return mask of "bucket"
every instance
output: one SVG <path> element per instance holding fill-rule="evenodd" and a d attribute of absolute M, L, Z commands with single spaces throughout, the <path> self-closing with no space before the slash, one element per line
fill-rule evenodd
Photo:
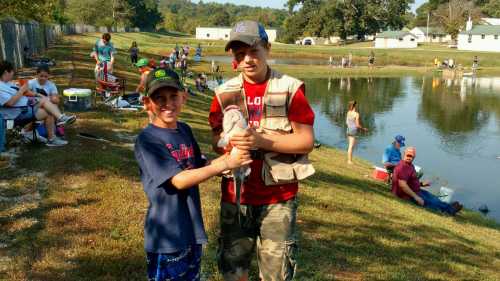
<path fill-rule="evenodd" d="M 381 181 L 387 181 L 389 176 L 389 174 L 385 168 L 378 167 L 374 166 L 373 174 L 372 175 L 374 179 Z"/>
<path fill-rule="evenodd" d="M 451 203 L 452 197 L 455 191 L 447 187 L 442 186 L 440 189 L 439 194 L 439 199 L 443 202 L 447 203 Z"/>
<path fill-rule="evenodd" d="M 91 109 L 91 102 L 92 92 L 90 89 L 70 88 L 63 91 L 64 101 L 64 108 L 69 111 L 85 111 Z"/>

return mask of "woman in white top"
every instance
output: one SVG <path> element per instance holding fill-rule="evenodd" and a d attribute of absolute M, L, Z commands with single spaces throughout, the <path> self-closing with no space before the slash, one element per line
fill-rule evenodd
<path fill-rule="evenodd" d="M 348 148 L 348 164 L 352 164 L 352 156 L 354 148 L 356 144 L 356 137 L 358 130 L 362 130 L 367 131 L 367 129 L 361 126 L 359 113 L 357 111 L 357 101 L 350 101 L 348 105 L 348 111 L 346 116 L 347 134 L 348 139 L 349 143 Z"/>

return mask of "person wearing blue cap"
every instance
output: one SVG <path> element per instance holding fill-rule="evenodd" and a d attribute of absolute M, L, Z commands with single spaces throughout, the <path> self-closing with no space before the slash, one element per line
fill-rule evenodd
<path fill-rule="evenodd" d="M 400 148 L 404 146 L 405 146 L 405 137 L 401 135 L 396 135 L 398 136 L 395 136 L 394 140 L 384 151 L 382 159 L 382 164 L 383 162 L 384 166 L 388 171 L 391 174 L 394 169 L 394 168 L 401 160 L 401 153 Z"/>

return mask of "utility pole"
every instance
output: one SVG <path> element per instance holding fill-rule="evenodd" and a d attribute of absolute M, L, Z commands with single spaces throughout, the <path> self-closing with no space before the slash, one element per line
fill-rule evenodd
<path fill-rule="evenodd" d="M 427 16 L 427 20 L 426 35 L 426 40 L 429 41 L 430 41 L 429 38 L 429 24 L 430 16 L 430 12 L 428 12 Z"/>

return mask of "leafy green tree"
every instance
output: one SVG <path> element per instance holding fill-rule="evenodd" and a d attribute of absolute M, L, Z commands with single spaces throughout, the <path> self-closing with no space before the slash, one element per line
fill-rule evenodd
<path fill-rule="evenodd" d="M 135 12 L 130 15 L 128 19 L 132 25 L 148 30 L 153 30 L 162 22 L 163 18 L 161 13 L 159 12 L 158 7 L 156 0 L 126 0 L 130 8 Z"/>
<path fill-rule="evenodd" d="M 28 1 L 16 0 L 0 0 L 0 17 L 13 17 L 19 20 L 35 20 L 41 22 L 50 22 L 52 19 L 51 12 L 56 5 L 57 4 L 56 0 L 32 0 Z"/>
<path fill-rule="evenodd" d="M 460 31 L 465 25 L 468 17 L 471 16 L 474 20 L 478 20 L 481 16 L 481 13 L 479 8 L 475 6 L 473 1 L 459 0 L 451 0 L 447 3 L 444 3 L 439 5 L 437 9 L 433 12 L 433 16 L 436 18 L 440 25 L 444 27 L 445 31 L 451 35 L 454 40 Z"/>
<path fill-rule="evenodd" d="M 482 7 L 481 11 L 486 15 L 490 17 L 500 18 L 500 0 L 492 0 L 488 1 L 484 1 L 484 2 L 488 2 Z"/>

